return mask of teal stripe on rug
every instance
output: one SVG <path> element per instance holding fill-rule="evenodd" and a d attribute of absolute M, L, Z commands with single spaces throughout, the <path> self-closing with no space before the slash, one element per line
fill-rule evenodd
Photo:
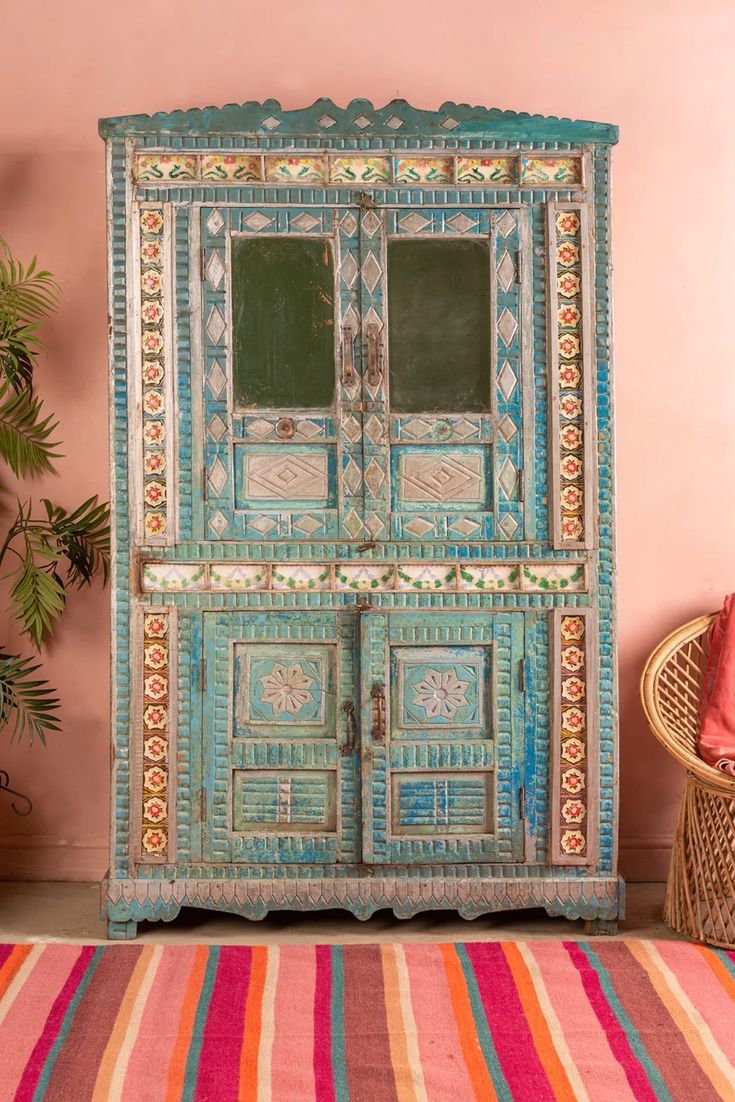
<path fill-rule="evenodd" d="M 482 1053 L 500 1102 L 513 1102 L 513 1095 L 501 1067 L 489 1027 L 473 966 L 464 944 L 457 943 L 454 947 L 462 967 L 473 1016 Z"/>

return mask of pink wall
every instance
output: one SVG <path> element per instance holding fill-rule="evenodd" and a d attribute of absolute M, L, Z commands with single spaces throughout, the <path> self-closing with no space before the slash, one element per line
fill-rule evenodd
<path fill-rule="evenodd" d="M 49 348 L 41 378 L 44 393 L 61 418 L 66 452 L 60 480 L 43 487 L 68 505 L 108 486 L 104 172 L 103 146 L 96 133 L 97 117 L 277 97 L 285 107 L 302 106 L 325 94 L 341 104 L 358 95 L 382 105 L 396 95 L 428 109 L 450 100 L 619 123 L 623 140 L 614 153 L 614 272 L 618 427 L 619 557 L 623 870 L 640 879 L 663 873 L 680 786 L 680 771 L 651 740 L 638 703 L 637 684 L 643 660 L 656 640 L 676 624 L 717 605 L 733 583 L 735 453 L 733 352 L 726 325 L 733 313 L 731 272 L 735 227 L 727 199 L 735 181 L 735 144 L 731 139 L 734 97 L 735 9 L 732 0 L 590 0 L 571 9 L 532 0 L 515 16 L 510 5 L 478 0 L 439 4 L 433 0 L 283 0 L 270 6 L 241 0 L 115 3 L 69 0 L 63 4 L 3 4 L 4 41 L 0 179 L 0 229 L 22 258 L 36 252 L 63 284 L 64 304 L 45 332 Z M 97 589 L 73 602 L 45 668 L 63 693 L 63 732 L 47 749 L 1 746 L 0 764 L 35 800 L 35 813 L 26 820 L 15 819 L 0 796 L 0 875 L 95 879 L 105 870 L 108 815 L 108 594 Z"/>

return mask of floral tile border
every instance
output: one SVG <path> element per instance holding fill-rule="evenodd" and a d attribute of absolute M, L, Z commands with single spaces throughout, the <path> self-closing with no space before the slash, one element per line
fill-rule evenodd
<path fill-rule="evenodd" d="M 168 613 L 156 611 L 143 616 L 142 673 L 142 773 L 140 845 L 143 859 L 167 859 L 169 843 L 169 732 L 170 710 L 170 617 Z"/>
<path fill-rule="evenodd" d="M 593 653 L 590 638 L 590 620 L 582 609 L 572 615 L 559 611 L 554 620 L 555 627 L 556 669 L 555 709 L 554 784 L 554 820 L 552 824 L 552 860 L 559 864 L 587 864 L 590 860 L 590 761 L 591 757 L 589 700 L 590 696 L 590 661 Z"/>
<path fill-rule="evenodd" d="M 141 567 L 141 588 L 144 593 L 178 592 L 330 591 L 533 592 L 583 592 L 587 589 L 586 566 L 582 562 L 480 563 L 471 562 L 431 563 L 255 563 L 179 563 L 147 561 Z"/>
<path fill-rule="evenodd" d="M 553 155 L 506 152 L 497 155 L 451 154 L 433 155 L 377 154 L 363 152 L 330 154 L 318 151 L 281 153 L 179 152 L 135 153 L 133 169 L 136 182 L 141 185 L 212 183 L 217 185 L 247 183 L 333 185 L 363 187 L 369 185 L 433 186 L 447 184 L 459 184 L 487 186 L 548 188 L 584 186 L 582 154 Z"/>

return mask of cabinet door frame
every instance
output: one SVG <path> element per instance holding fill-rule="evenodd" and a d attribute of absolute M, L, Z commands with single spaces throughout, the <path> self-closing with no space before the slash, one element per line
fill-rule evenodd
<path fill-rule="evenodd" d="M 202 700 L 202 785 L 205 796 L 205 812 L 202 830 L 202 859 L 205 864 L 355 864 L 359 859 L 359 810 L 357 746 L 342 704 L 353 700 L 357 680 L 356 613 L 348 610 L 295 612 L 242 610 L 204 612 L 201 641 L 204 665 Z M 274 658 L 299 651 L 308 660 L 316 655 L 323 661 L 325 650 L 334 650 L 330 674 L 321 678 L 320 691 L 333 695 L 325 712 L 325 722 L 334 723 L 334 737 L 309 736 L 304 727 L 295 727 L 295 737 L 275 734 L 276 728 L 263 724 L 263 735 L 235 736 L 235 646 L 251 647 L 253 654 L 264 660 L 265 648 L 272 648 Z M 257 772 L 281 785 L 277 777 L 332 773 L 335 804 L 334 828 L 309 830 L 287 826 L 236 832 L 233 820 L 234 772 Z M 321 664 L 326 671 L 329 658 Z"/>
<path fill-rule="evenodd" d="M 526 613 L 501 610 L 477 613 L 431 611 L 423 614 L 373 610 L 361 616 L 360 639 L 361 686 L 362 847 L 364 863 L 409 866 L 436 863 L 490 863 L 523 861 L 526 847 L 523 803 L 526 694 L 522 669 L 525 657 Z M 398 687 L 391 684 L 391 647 L 420 648 L 462 648 L 487 648 L 491 681 L 487 688 L 487 738 L 451 740 L 398 739 L 392 733 L 393 697 Z M 457 758 L 466 763 L 461 769 L 462 774 L 488 776 L 492 792 L 494 830 L 482 833 L 441 835 L 438 829 L 435 839 L 408 834 L 397 836 L 393 828 L 393 776 L 412 773 L 444 775 L 455 771 Z M 384 688 L 384 731 L 376 728 L 375 686 Z M 413 756 L 420 765 L 406 763 Z M 428 764 L 421 765 L 422 749 Z"/>

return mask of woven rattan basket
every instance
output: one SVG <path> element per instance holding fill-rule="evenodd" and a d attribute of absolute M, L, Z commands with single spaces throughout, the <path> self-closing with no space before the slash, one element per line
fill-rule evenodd
<path fill-rule="evenodd" d="M 651 730 L 669 752 L 687 768 L 686 783 L 676 829 L 666 893 L 664 921 L 671 928 L 696 940 L 731 949 L 735 948 L 735 779 L 707 765 L 697 754 L 701 689 L 708 648 L 708 629 L 716 617 L 709 614 L 687 623 L 669 635 L 650 656 L 643 673 L 641 688 L 643 704 Z"/>

